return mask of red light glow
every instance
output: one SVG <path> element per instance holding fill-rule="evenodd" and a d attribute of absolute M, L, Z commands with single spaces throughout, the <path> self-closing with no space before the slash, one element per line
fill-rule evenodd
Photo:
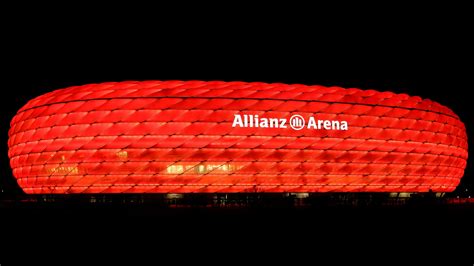
<path fill-rule="evenodd" d="M 316 86 L 236 82 L 171 81 L 148 81 L 93 84 L 57 90 L 31 100 L 13 118 L 9 135 L 9 155 L 13 173 L 22 189 L 28 194 L 49 193 L 186 193 L 279 192 L 424 192 L 428 191 L 447 192 L 454 190 L 463 175 L 467 158 L 467 137 L 464 125 L 451 110 L 433 101 L 389 92 Z M 280 119 L 288 119 L 297 114 L 307 121 L 316 118 L 313 129 L 306 127 L 296 130 L 289 126 L 281 128 Z M 256 127 L 240 127 L 249 116 L 257 117 Z M 340 121 L 347 121 L 347 127 L 342 130 L 331 130 L 335 125 L 339 129 Z M 243 115 L 242 123 L 234 123 L 235 115 Z"/>

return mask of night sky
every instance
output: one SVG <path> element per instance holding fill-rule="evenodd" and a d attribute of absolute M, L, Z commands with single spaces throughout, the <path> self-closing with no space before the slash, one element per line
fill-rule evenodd
<path fill-rule="evenodd" d="M 277 82 L 332 86 L 353 87 L 408 94 L 432 99 L 454 110 L 466 125 L 470 143 L 468 150 L 472 151 L 471 135 L 474 129 L 474 120 L 471 115 L 474 108 L 468 93 L 472 86 L 471 78 L 472 70 L 467 67 L 472 60 L 471 45 L 461 28 L 432 28 L 408 33 L 399 31 L 359 33 L 350 30 L 341 35 L 335 30 L 324 35 L 296 37 L 284 40 L 274 32 L 247 36 L 245 32 L 216 37 L 201 34 L 194 29 L 182 31 L 162 32 L 152 38 L 136 32 L 133 39 L 119 38 L 125 33 L 107 30 L 92 38 L 83 32 L 53 32 L 30 29 L 19 38 L 10 38 L 4 51 L 1 107 L 0 130 L 0 183 L 7 194 L 21 192 L 11 174 L 7 154 L 7 143 L 9 123 L 16 111 L 29 100 L 44 93 L 69 86 L 110 81 L 139 80 L 205 80 Z M 468 166 L 458 192 L 473 187 L 473 161 L 468 159 Z"/>

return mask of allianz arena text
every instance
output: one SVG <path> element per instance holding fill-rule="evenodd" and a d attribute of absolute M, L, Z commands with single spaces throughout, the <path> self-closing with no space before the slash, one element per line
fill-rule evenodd
<path fill-rule="evenodd" d="M 304 117 L 298 114 L 293 114 L 289 120 L 285 118 L 271 118 L 261 117 L 260 119 L 258 115 L 244 115 L 236 114 L 234 116 L 234 120 L 231 127 L 249 127 L 272 128 L 288 128 L 287 121 L 289 121 L 289 125 L 292 129 L 296 130 L 300 130 L 304 128 L 306 124 L 306 121 Z M 307 128 L 310 129 L 340 130 L 348 130 L 348 121 L 328 120 L 316 120 L 316 118 L 312 116 L 308 118 Z"/>

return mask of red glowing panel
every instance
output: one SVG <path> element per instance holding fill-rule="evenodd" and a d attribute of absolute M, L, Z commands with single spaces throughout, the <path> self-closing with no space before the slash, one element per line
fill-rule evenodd
<path fill-rule="evenodd" d="M 467 157 L 467 137 L 464 125 L 451 110 L 433 101 L 389 92 L 316 86 L 236 82 L 170 81 L 148 81 L 93 84 L 57 90 L 34 99 L 24 106 L 12 120 L 9 135 L 9 156 L 14 175 L 22 189 L 28 194 L 43 193 L 218 193 L 263 192 L 421 192 L 427 191 L 446 192 L 454 190 L 463 175 Z"/>

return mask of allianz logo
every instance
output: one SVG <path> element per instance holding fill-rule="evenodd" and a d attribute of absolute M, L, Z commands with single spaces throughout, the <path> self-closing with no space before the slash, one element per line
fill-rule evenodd
<path fill-rule="evenodd" d="M 332 120 L 319 120 L 312 116 L 306 120 L 303 116 L 296 114 L 291 116 L 289 120 L 286 118 L 275 118 L 259 117 L 258 115 L 238 114 L 234 114 L 234 119 L 231 127 L 256 128 L 288 128 L 288 124 L 291 129 L 296 130 L 300 130 L 305 128 L 309 129 L 330 130 L 348 130 L 348 121 Z"/>

